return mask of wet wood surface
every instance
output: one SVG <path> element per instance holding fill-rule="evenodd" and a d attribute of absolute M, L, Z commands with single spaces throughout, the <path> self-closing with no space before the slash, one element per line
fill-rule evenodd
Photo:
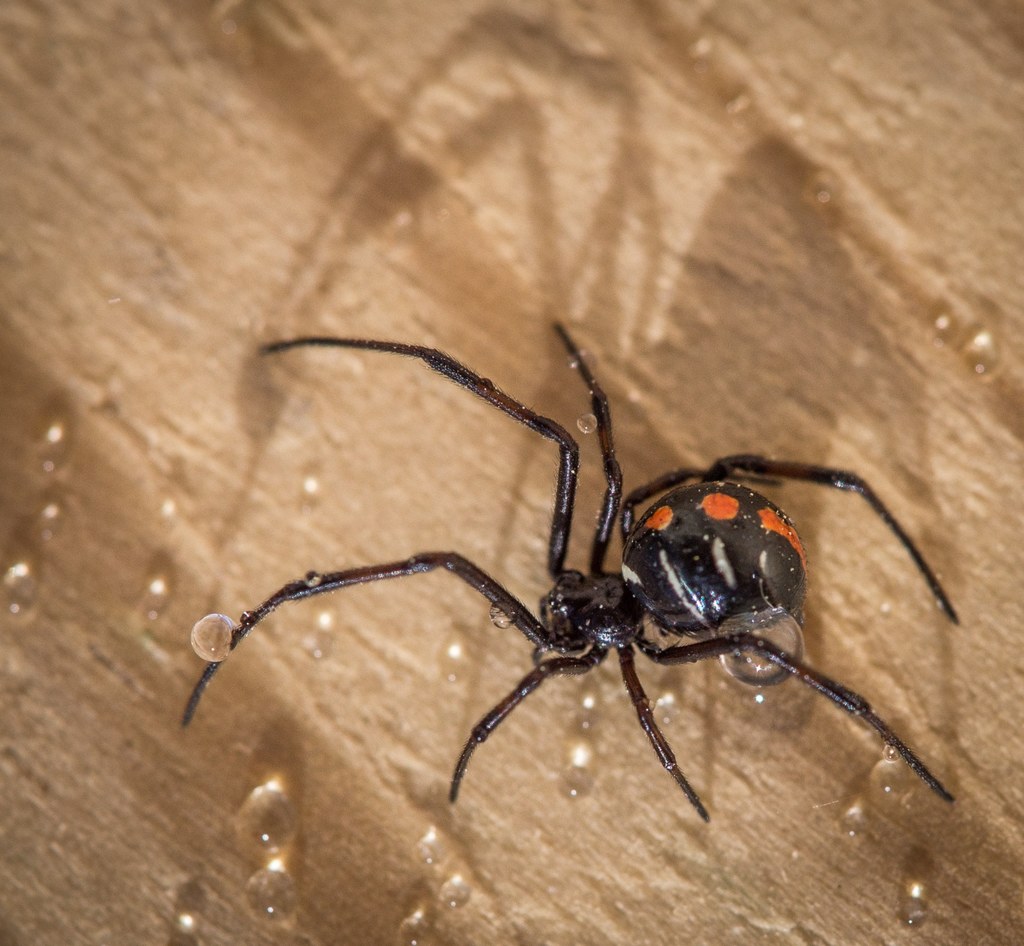
<path fill-rule="evenodd" d="M 152 10 L 104 0 L 87 4 L 9 3 L 1 10 L 0 405 L 4 597 L 0 627 L 0 934 L 2 946 L 139 943 L 898 944 L 1009 943 L 1022 924 L 1020 568 L 1024 410 L 1021 161 L 1023 32 L 1013 3 L 826 4 L 472 3 L 183 2 Z M 260 343 L 299 334 L 364 335 L 440 346 L 571 430 L 588 403 L 550 327 L 564 320 L 587 350 L 611 398 L 627 488 L 674 467 L 747 451 L 856 469 L 876 487 L 940 573 L 963 620 L 950 626 L 893 538 L 857 498 L 794 485 L 765 487 L 795 518 L 809 550 L 808 661 L 867 696 L 958 796 L 949 807 L 883 761 L 876 737 L 795 683 L 754 694 L 711 665 L 669 670 L 638 664 L 666 733 L 713 818 L 704 826 L 652 755 L 613 667 L 544 685 L 475 756 L 455 809 L 445 800 L 451 768 L 473 723 L 531 667 L 530 645 L 489 621 L 487 603 L 446 574 L 385 583 L 283 609 L 229 659 L 185 732 L 178 719 L 201 664 L 188 647 L 191 624 L 208 611 L 238 613 L 302 574 L 450 548 L 472 558 L 532 606 L 548 587 L 544 564 L 556 460 L 554 448 L 417 364 L 374 354 L 322 351 L 259 358 Z M 602 483 L 595 437 L 579 434 L 584 465 L 570 559 L 583 565 Z"/>

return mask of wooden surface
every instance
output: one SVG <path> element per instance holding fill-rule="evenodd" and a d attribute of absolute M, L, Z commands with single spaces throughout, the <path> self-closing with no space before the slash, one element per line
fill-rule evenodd
<path fill-rule="evenodd" d="M 0 8 L 0 299 L 0 468 L 6 601 L 0 623 L 0 932 L 2 946 L 146 943 L 718 944 L 1011 943 L 1022 922 L 1021 549 L 1024 313 L 1021 18 L 1014 2 L 877 4 L 473 3 L 181 2 L 147 10 L 113 0 L 65 4 L 13 1 Z M 187 643 L 191 623 L 210 610 L 236 614 L 302 573 L 454 547 L 533 603 L 543 591 L 555 451 L 422 367 L 382 356 L 320 351 L 258 360 L 260 342 L 311 331 L 437 344 L 572 429 L 587 402 L 549 327 L 555 317 L 571 324 L 611 394 L 627 486 L 679 465 L 746 450 L 855 468 L 880 490 L 941 574 L 963 619 L 948 626 L 894 540 L 856 498 L 790 486 L 771 490 L 798 522 L 811 553 L 808 659 L 869 697 L 958 795 L 951 808 L 921 789 L 890 805 L 870 777 L 882 747 L 864 728 L 793 684 L 767 691 L 764 705 L 712 665 L 668 672 L 640 662 L 652 698 L 676 697 L 666 731 L 713 817 L 702 825 L 653 757 L 612 668 L 544 687 L 476 754 L 455 810 L 445 802 L 450 768 L 471 725 L 531 666 L 528 644 L 489 623 L 485 603 L 443 574 L 357 590 L 283 611 L 230 658 L 186 732 L 177 719 L 200 666 Z M 296 907 L 278 922 L 254 914 L 245 887 L 268 858 L 240 837 L 240 811 L 251 790 L 276 776 L 297 827 L 281 854 Z M 585 466 L 573 555 L 581 563 L 601 483 L 594 438 L 581 436 Z M 904 923 L 911 884 L 923 884 L 918 929 Z M 573 775 L 568 758 L 584 738 L 594 757 Z M 597 701 L 588 731 L 580 728 L 585 695 Z M 863 824 L 843 817 L 862 798 Z"/>

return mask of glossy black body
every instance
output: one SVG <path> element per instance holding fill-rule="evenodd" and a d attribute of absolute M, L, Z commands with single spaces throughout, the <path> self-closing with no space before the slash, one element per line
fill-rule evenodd
<path fill-rule="evenodd" d="M 678 635 L 709 637 L 730 617 L 776 608 L 787 610 L 801 625 L 806 587 L 806 569 L 802 545 L 789 517 L 767 498 L 743 485 L 723 481 L 676 487 L 641 514 L 625 542 L 621 571 L 630 590 L 661 627 Z"/>

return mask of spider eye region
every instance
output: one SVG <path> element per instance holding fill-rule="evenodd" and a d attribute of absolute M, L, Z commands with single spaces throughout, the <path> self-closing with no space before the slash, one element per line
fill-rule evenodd
<path fill-rule="evenodd" d="M 727 619 L 772 609 L 783 609 L 800 622 L 806 587 L 806 558 L 803 545 L 789 517 L 766 497 L 744 486 L 726 481 L 676 487 L 639 516 L 624 545 L 622 574 L 630 591 L 661 626 L 674 633 L 701 636 L 718 631 Z"/>

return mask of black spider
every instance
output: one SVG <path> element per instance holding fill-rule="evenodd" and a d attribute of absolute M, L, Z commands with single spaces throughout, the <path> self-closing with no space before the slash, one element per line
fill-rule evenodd
<path fill-rule="evenodd" d="M 615 455 L 608 401 L 574 341 L 561 325 L 554 326 L 589 390 L 602 452 L 606 487 L 586 573 L 564 568 L 577 480 L 578 445 L 563 427 L 498 390 L 494 384 L 438 350 L 415 345 L 367 340 L 308 337 L 269 344 L 262 352 L 275 353 L 303 346 L 331 346 L 400 354 L 416 358 L 557 445 L 560 456 L 548 558 L 553 587 L 540 601 L 540 619 L 491 576 L 456 552 L 426 552 L 401 561 L 307 576 L 284 586 L 254 610 L 245 612 L 231 630 L 230 649 L 234 649 L 268 614 L 284 603 L 349 586 L 444 568 L 463 580 L 503 613 L 535 647 L 535 666 L 512 691 L 475 725 L 456 765 L 449 793 L 454 803 L 472 753 L 522 700 L 550 676 L 586 674 L 614 651 L 639 721 L 659 758 L 703 819 L 709 814 L 683 774 L 656 721 L 634 665 L 635 649 L 659 664 L 693 663 L 717 656 L 749 664 L 741 678 L 758 685 L 793 676 L 873 727 L 933 791 L 949 802 L 952 796 L 861 696 L 803 664 L 792 637 L 785 648 L 771 639 L 778 629 L 795 628 L 798 644 L 805 585 L 805 555 L 800 539 L 786 514 L 759 493 L 729 480 L 730 476 L 767 477 L 808 481 L 861 494 L 910 555 L 948 619 L 958 622 L 953 606 L 921 554 L 872 489 L 855 474 L 812 465 L 739 454 L 719 459 L 706 469 L 676 469 L 622 496 L 622 474 Z M 621 569 L 610 574 L 603 567 L 615 520 L 619 519 L 624 544 Z M 188 702 L 182 723 L 187 725 L 220 662 L 208 663 Z M 635 506 L 660 494 L 659 501 L 636 519 Z M 647 623 L 652 624 L 660 641 L 651 641 Z"/>

